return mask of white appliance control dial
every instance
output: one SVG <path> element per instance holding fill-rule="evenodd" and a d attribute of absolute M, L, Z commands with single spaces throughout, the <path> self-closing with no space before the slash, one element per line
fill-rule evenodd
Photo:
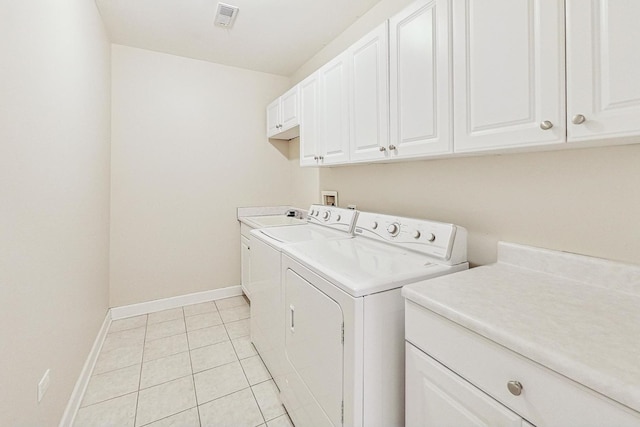
<path fill-rule="evenodd" d="M 399 234 L 400 230 L 400 225 L 397 223 L 391 223 L 387 228 L 387 232 L 392 236 L 396 236 Z"/>
<path fill-rule="evenodd" d="M 338 214 L 336 217 L 336 221 L 340 221 L 341 217 L 342 216 Z"/>
<path fill-rule="evenodd" d="M 430 241 L 428 242 L 433 242 L 436 238 L 436 236 L 432 233 L 428 233 L 424 236 L 426 237 L 426 240 Z"/>
<path fill-rule="evenodd" d="M 326 221 L 328 220 L 330 216 L 330 213 L 331 212 L 327 211 L 323 213 L 322 218 Z"/>
<path fill-rule="evenodd" d="M 315 211 L 314 215 L 317 216 L 319 215 L 319 211 Z"/>
<path fill-rule="evenodd" d="M 310 215 L 314 215 L 315 211 L 315 210 L 312 209 L 310 212 Z"/>
<path fill-rule="evenodd" d="M 413 237 L 416 239 L 420 238 L 421 234 L 419 230 L 416 230 L 415 232 L 414 230 Z"/>
<path fill-rule="evenodd" d="M 378 224 L 375 220 L 371 225 L 372 229 L 375 229 L 373 230 L 377 229 L 378 225 Z"/>

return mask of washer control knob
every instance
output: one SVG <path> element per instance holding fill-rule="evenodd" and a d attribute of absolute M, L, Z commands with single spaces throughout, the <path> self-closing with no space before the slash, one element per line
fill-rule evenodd
<path fill-rule="evenodd" d="M 328 220 L 330 216 L 330 213 L 331 212 L 327 211 L 323 213 L 322 218 L 326 221 Z"/>
<path fill-rule="evenodd" d="M 421 234 L 419 230 L 415 230 L 413 233 L 413 237 L 416 239 L 420 238 Z"/>
<path fill-rule="evenodd" d="M 425 236 L 426 240 L 430 242 L 433 242 L 436 238 L 436 236 L 432 233 L 427 233 Z"/>
<path fill-rule="evenodd" d="M 319 215 L 319 211 L 315 211 L 314 215 L 317 217 Z"/>
<path fill-rule="evenodd" d="M 378 225 L 379 224 L 375 221 L 373 221 L 371 225 L 371 228 L 375 230 L 376 228 L 377 230 Z"/>
<path fill-rule="evenodd" d="M 400 225 L 397 223 L 391 223 L 387 228 L 387 232 L 392 236 L 396 236 L 399 234 L 400 230 Z"/>
<path fill-rule="evenodd" d="M 310 211 L 310 215 L 314 215 L 315 211 L 313 209 Z"/>

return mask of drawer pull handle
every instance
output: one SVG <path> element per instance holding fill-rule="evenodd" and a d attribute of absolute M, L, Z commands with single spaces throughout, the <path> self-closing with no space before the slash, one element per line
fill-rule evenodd
<path fill-rule="evenodd" d="M 523 387 L 521 383 L 518 381 L 510 381 L 507 383 L 507 387 L 510 393 L 515 396 L 519 396 L 522 392 Z"/>

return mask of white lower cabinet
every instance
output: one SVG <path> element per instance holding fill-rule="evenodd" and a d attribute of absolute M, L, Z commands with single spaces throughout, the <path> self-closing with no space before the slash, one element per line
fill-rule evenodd
<path fill-rule="evenodd" d="M 243 291 L 247 298 L 251 299 L 251 286 L 250 271 L 251 267 L 250 236 L 250 232 L 252 228 L 243 223 L 241 224 L 240 247 L 241 255 L 241 286 Z"/>
<path fill-rule="evenodd" d="M 532 426 L 519 416 L 458 376 L 411 344 L 406 343 L 406 426 L 471 427 L 517 427 Z"/>
<path fill-rule="evenodd" d="M 637 21 L 640 16 L 640 1 L 594 0 L 590 1 L 578 0 L 567 0 L 567 97 L 568 140 L 571 141 L 639 135 L 640 130 L 640 62 L 638 55 L 640 48 L 640 26 Z"/>
<path fill-rule="evenodd" d="M 530 426 L 523 419 L 538 427 L 564 427 L 569 426 L 592 427 L 612 426 L 621 427 L 640 427 L 640 414 L 553 371 L 462 326 L 428 309 L 407 300 L 405 307 L 405 335 L 407 342 L 406 365 L 406 427 L 419 426 Z"/>
<path fill-rule="evenodd" d="M 455 152 L 468 152 L 546 144 L 561 143 L 566 140 L 565 111 L 564 54 L 564 2 L 556 0 L 494 0 L 487 2 L 454 0 L 453 49 Z"/>

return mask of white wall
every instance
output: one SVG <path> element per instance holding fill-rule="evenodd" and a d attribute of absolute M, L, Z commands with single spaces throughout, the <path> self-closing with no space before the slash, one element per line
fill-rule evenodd
<path fill-rule="evenodd" d="M 299 199 L 317 194 L 321 190 L 338 190 L 340 206 L 356 204 L 358 209 L 451 222 L 464 226 L 469 230 L 469 258 L 475 265 L 493 262 L 496 256 L 496 241 L 503 240 L 631 262 L 640 263 L 640 229 L 637 225 L 640 211 L 640 145 L 554 152 L 517 154 L 371 165 L 322 168 L 312 182 L 318 182 L 318 188 L 293 187 L 293 197 Z M 292 81 L 300 81 L 411 1 L 383 0 L 292 75 Z"/>
<path fill-rule="evenodd" d="M 44 1 L 3 1 L 0 23 L 0 303 L 0 426 L 52 426 L 58 424 L 79 374 L 106 313 L 108 301 L 110 78 L 110 57 L 109 44 L 94 3 L 82 0 Z M 50 388 L 41 403 L 37 403 L 35 387 L 47 368 L 52 370 Z"/>
<path fill-rule="evenodd" d="M 235 210 L 239 206 L 288 204 L 291 199 L 288 142 L 266 140 L 265 106 L 289 87 L 288 78 L 117 45 L 112 45 L 112 194 L 111 217 L 111 306 L 117 306 L 240 284 L 239 231 Z"/>

